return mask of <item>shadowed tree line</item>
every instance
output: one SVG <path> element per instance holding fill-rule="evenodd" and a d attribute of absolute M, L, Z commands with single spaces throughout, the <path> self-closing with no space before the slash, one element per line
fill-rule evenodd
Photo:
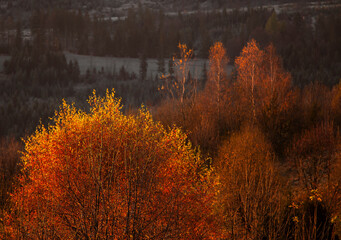
<path fill-rule="evenodd" d="M 28 23 L 17 23 L 13 18 L 5 17 L 0 21 L 1 43 L 4 52 L 8 51 L 15 42 L 15 31 L 25 29 L 31 29 L 32 38 L 38 35 L 38 44 L 43 46 L 46 41 L 56 48 L 70 51 L 81 54 L 104 56 L 157 58 L 160 62 L 164 58 L 171 58 L 176 51 L 179 42 L 185 43 L 194 51 L 194 56 L 207 58 L 209 49 L 213 42 L 220 41 L 227 47 L 227 53 L 232 61 L 237 57 L 245 44 L 253 37 L 263 48 L 272 42 L 283 59 L 285 68 L 292 74 L 294 84 L 302 87 L 311 82 L 319 81 L 329 86 L 337 84 L 340 76 L 340 61 L 341 51 L 339 43 L 341 38 L 339 30 L 341 25 L 340 8 L 328 9 L 312 9 L 306 8 L 301 11 L 275 13 L 276 12 L 261 8 L 242 11 L 237 9 L 230 12 L 226 10 L 206 12 L 198 11 L 192 14 L 179 14 L 172 16 L 166 14 L 162 11 L 156 11 L 141 5 L 137 8 L 128 10 L 127 16 L 113 22 L 100 16 L 90 16 L 88 12 L 66 10 L 62 9 L 38 10 L 33 12 Z"/>

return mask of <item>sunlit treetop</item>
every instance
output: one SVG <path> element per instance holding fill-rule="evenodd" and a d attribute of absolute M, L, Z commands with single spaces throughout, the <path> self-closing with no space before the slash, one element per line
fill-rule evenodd
<path fill-rule="evenodd" d="M 23 174 L 18 178 L 19 183 L 11 197 L 11 211 L 6 214 L 6 238 L 11 239 L 25 238 L 36 239 L 72 239 L 76 238 L 101 239 L 137 239 L 146 238 L 165 239 L 174 238 L 181 239 L 216 238 L 219 233 L 214 220 L 212 209 L 215 197 L 214 187 L 215 183 L 208 169 L 203 168 L 203 160 L 198 152 L 193 150 L 185 134 L 178 128 L 165 129 L 161 124 L 154 122 L 149 112 L 143 108 L 135 115 L 126 116 L 122 113 L 120 100 L 114 97 L 114 91 L 108 91 L 104 97 L 97 97 L 95 91 L 88 101 L 91 107 L 89 112 L 82 111 L 64 101 L 54 117 L 54 123 L 47 127 L 40 126 L 33 135 L 27 138 L 22 158 L 24 163 Z"/>

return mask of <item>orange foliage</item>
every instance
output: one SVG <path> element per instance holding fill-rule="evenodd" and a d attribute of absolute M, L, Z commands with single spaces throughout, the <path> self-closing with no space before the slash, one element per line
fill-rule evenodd
<path fill-rule="evenodd" d="M 318 124 L 324 121 L 329 121 L 331 116 L 330 117 L 331 108 L 332 96 L 331 92 L 328 87 L 318 82 L 314 82 L 304 87 L 301 96 L 301 111 L 303 114 L 302 118 L 305 123 L 305 127 L 309 129 Z"/>
<path fill-rule="evenodd" d="M 244 111 L 252 110 L 252 118 L 254 122 L 256 115 L 256 94 L 255 90 L 256 86 L 260 84 L 262 80 L 262 71 L 261 73 L 264 52 L 259 48 L 255 40 L 253 38 L 243 49 L 240 56 L 236 58 L 235 63 L 238 72 L 237 77 L 237 85 L 241 96 L 242 102 L 246 105 Z"/>
<path fill-rule="evenodd" d="M 24 164 L 23 173 L 19 179 L 20 183 L 11 197 L 12 209 L 6 217 L 6 239 L 146 239 L 150 238 L 159 239 L 217 239 L 219 235 L 212 212 L 215 195 L 214 189 L 215 181 L 211 176 L 210 171 L 201 169 L 202 161 L 200 155 L 193 150 L 185 135 L 177 128 L 166 130 L 159 124 L 154 122 L 147 111 L 141 109 L 137 116 L 125 116 L 120 111 L 120 101 L 114 98 L 114 93 L 107 93 L 103 99 L 94 95 L 88 100 L 91 107 L 90 113 L 86 113 L 64 103 L 54 117 L 54 124 L 46 128 L 42 126 L 25 141 L 25 150 L 22 157 Z"/>
<path fill-rule="evenodd" d="M 276 54 L 274 46 L 271 43 L 264 51 L 260 49 L 255 41 L 251 40 L 243 50 L 240 56 L 236 59 L 237 77 L 236 87 L 238 91 L 237 101 L 239 102 L 238 106 L 240 114 L 248 121 L 259 124 L 261 128 L 272 143 L 276 153 L 282 154 L 283 148 L 288 142 L 288 140 L 293 133 L 293 124 L 297 98 L 297 94 L 292 90 L 291 78 L 290 74 L 284 70 L 280 59 Z"/>
<path fill-rule="evenodd" d="M 186 44 L 179 43 L 178 48 L 180 53 L 179 60 L 173 57 L 173 61 L 175 66 L 175 79 L 171 74 L 164 76 L 164 75 L 160 78 L 165 81 L 162 86 L 158 89 L 166 92 L 169 96 L 173 99 L 179 99 L 180 103 L 182 104 L 185 98 L 188 93 L 188 89 L 185 88 L 188 83 L 188 77 L 189 67 L 190 61 L 193 55 L 193 50 L 188 48 Z"/>
<path fill-rule="evenodd" d="M 276 51 L 273 45 L 271 43 L 265 50 L 263 66 L 262 65 L 263 76 L 261 84 L 259 88 L 261 105 L 264 107 L 269 105 L 271 101 L 275 99 L 278 105 L 280 111 L 287 111 L 292 103 L 293 99 L 293 94 L 290 74 L 284 70 L 280 58 L 276 55 Z"/>
<path fill-rule="evenodd" d="M 225 69 L 229 61 L 226 55 L 226 50 L 221 42 L 217 42 L 210 48 L 209 59 L 210 63 L 209 76 L 209 80 L 216 83 L 217 85 L 221 82 L 225 80 L 226 80 L 226 73 Z"/>
<path fill-rule="evenodd" d="M 300 187 L 305 189 L 308 194 L 312 190 L 321 189 L 326 182 L 330 178 L 331 167 L 333 163 L 333 156 L 336 150 L 338 140 L 333 128 L 333 124 L 328 122 L 324 122 L 306 131 L 298 138 L 294 142 L 292 146 L 288 151 L 288 158 L 296 175 L 296 176 L 300 183 Z"/>
<path fill-rule="evenodd" d="M 248 102 L 249 109 L 252 108 L 254 116 L 259 113 L 261 109 L 264 109 L 275 103 L 279 109 L 277 111 L 287 111 L 290 107 L 293 101 L 294 95 L 292 90 L 290 74 L 284 70 L 279 57 L 276 55 L 276 51 L 273 45 L 271 43 L 264 51 L 259 48 L 255 40 L 251 40 L 243 50 L 240 56 L 235 61 L 238 73 L 237 76 L 237 85 L 241 92 L 241 96 L 244 101 Z"/>
<path fill-rule="evenodd" d="M 295 207 L 292 209 L 296 216 L 295 234 L 297 239 L 333 239 L 334 232 L 333 227 L 340 228 L 340 223 L 337 223 L 337 217 L 340 212 L 341 194 L 340 161 L 339 148 L 338 146 L 340 141 L 338 136 L 334 131 L 332 123 L 324 122 L 306 131 L 294 141 L 292 146 L 288 151 L 288 158 L 291 168 L 293 177 L 293 188 L 294 192 L 293 196 Z"/>
<path fill-rule="evenodd" d="M 246 127 L 239 133 L 233 134 L 229 140 L 223 143 L 220 149 L 216 164 L 217 170 L 220 178 L 221 188 L 219 200 L 221 201 L 221 209 L 225 217 L 224 224 L 230 235 L 230 239 L 263 239 L 263 237 L 271 239 L 276 239 L 282 229 L 281 222 L 281 209 L 284 205 L 283 186 L 279 178 L 270 144 L 266 140 L 262 134 L 257 128 L 251 127 Z"/>
<path fill-rule="evenodd" d="M 177 60 L 173 59 L 174 63 L 175 63 L 176 73 L 176 87 L 178 90 L 178 96 L 181 104 L 182 103 L 183 103 L 185 97 L 186 91 L 186 85 L 188 82 L 189 62 L 193 55 L 193 51 L 192 49 L 188 49 L 186 44 L 181 44 L 180 42 L 178 46 L 180 53 L 180 59 Z"/>
<path fill-rule="evenodd" d="M 209 77 L 206 89 L 207 92 L 206 95 L 209 99 L 206 103 L 214 106 L 209 106 L 208 112 L 214 110 L 214 114 L 218 114 L 217 115 L 218 124 L 221 123 L 221 118 L 222 112 L 224 109 L 226 103 L 227 105 L 228 91 L 226 69 L 228 61 L 226 54 L 226 50 L 221 42 L 216 42 L 210 49 L 209 60 L 210 62 Z"/>

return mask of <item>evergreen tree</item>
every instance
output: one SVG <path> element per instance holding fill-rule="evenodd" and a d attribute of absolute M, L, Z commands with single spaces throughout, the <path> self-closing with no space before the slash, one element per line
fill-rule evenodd
<path fill-rule="evenodd" d="M 203 66 L 202 73 L 202 86 L 205 87 L 207 81 L 207 77 L 208 75 L 206 61 Z"/>
<path fill-rule="evenodd" d="M 164 56 L 160 56 L 158 59 L 158 73 L 161 75 L 165 73 L 165 61 L 163 57 Z"/>
<path fill-rule="evenodd" d="M 147 60 L 145 54 L 141 54 L 140 61 L 140 68 L 139 72 L 140 76 L 140 80 L 144 81 L 145 79 L 146 81 L 147 73 L 148 65 Z"/>
<path fill-rule="evenodd" d="M 171 77 L 172 75 L 173 77 L 174 71 L 174 62 L 173 58 L 170 58 L 168 62 L 168 71 Z"/>
<path fill-rule="evenodd" d="M 16 36 L 14 46 L 15 49 L 21 49 L 22 45 L 22 27 L 20 22 L 18 22 L 16 28 Z"/>

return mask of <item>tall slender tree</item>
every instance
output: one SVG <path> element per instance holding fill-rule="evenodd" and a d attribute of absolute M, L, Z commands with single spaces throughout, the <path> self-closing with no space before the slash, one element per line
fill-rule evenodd
<path fill-rule="evenodd" d="M 222 105 L 223 104 L 227 94 L 227 82 L 226 69 L 228 61 L 226 54 L 226 50 L 221 42 L 217 42 L 210 48 L 209 55 L 209 62 L 210 66 L 208 76 L 208 85 L 209 91 L 212 95 L 214 99 L 213 101 L 215 106 L 218 119 L 218 125 L 221 121 L 221 117 Z M 219 136 L 219 130 L 218 133 Z"/>
<path fill-rule="evenodd" d="M 145 54 L 143 54 L 145 53 L 141 54 L 140 59 L 140 65 L 139 72 L 140 80 L 145 81 L 147 77 L 148 64 L 147 59 Z"/>
<path fill-rule="evenodd" d="M 263 59 L 264 52 L 259 48 L 255 40 L 253 38 L 243 49 L 240 56 L 235 60 L 235 64 L 237 69 L 237 84 L 240 91 L 242 97 L 242 101 L 246 103 L 246 107 L 251 109 L 251 119 L 254 123 L 256 119 L 256 85 L 260 83 L 262 79 L 261 70 Z"/>

